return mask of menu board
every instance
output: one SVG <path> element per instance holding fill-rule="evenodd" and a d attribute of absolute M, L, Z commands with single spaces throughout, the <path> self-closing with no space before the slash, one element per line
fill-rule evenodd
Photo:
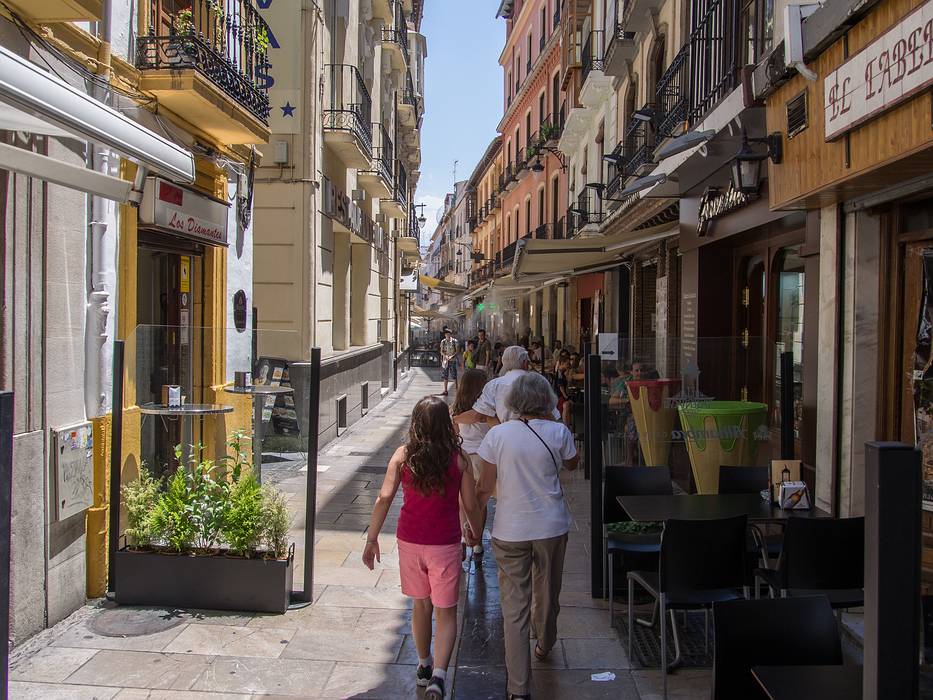
<path fill-rule="evenodd" d="M 273 433 L 279 435 L 299 435 L 300 431 L 293 393 L 286 393 L 265 397 L 262 414 L 265 434 Z M 256 384 L 278 387 L 291 387 L 289 364 L 287 360 L 281 358 L 259 357 L 254 374 Z"/>

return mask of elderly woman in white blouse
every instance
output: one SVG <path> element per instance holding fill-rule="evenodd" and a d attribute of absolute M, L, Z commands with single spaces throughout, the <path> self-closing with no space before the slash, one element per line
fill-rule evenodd
<path fill-rule="evenodd" d="M 539 374 L 524 373 L 513 382 L 506 399 L 509 414 L 516 417 L 492 428 L 483 440 L 478 453 L 484 463 L 477 494 L 484 505 L 493 491 L 497 487 L 497 505 L 492 534 L 492 544 L 497 564 L 504 629 L 509 699 L 530 698 L 531 662 L 528 639 L 530 631 L 536 639 L 535 656 L 540 660 L 545 659 L 557 640 L 557 621 L 565 551 L 571 521 L 559 477 L 561 469 L 574 470 L 579 462 L 573 436 L 564 424 L 553 419 L 557 398 L 546 379 Z"/>

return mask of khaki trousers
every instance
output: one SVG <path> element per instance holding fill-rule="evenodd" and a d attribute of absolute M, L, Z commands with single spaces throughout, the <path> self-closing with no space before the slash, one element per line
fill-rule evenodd
<path fill-rule="evenodd" d="M 523 695 L 531 693 L 531 655 L 528 632 L 532 631 L 541 650 L 548 653 L 557 642 L 557 620 L 560 608 L 559 603 L 567 538 L 565 534 L 554 538 L 521 542 L 506 542 L 493 538 L 492 543 L 497 564 L 501 606 L 504 624 L 504 637 L 509 693 Z"/>

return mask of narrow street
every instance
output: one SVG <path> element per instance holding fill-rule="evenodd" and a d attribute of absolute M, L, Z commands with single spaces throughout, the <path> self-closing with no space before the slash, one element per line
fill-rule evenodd
<path fill-rule="evenodd" d="M 400 593 L 394 529 L 401 504 L 401 492 L 392 508 L 381 542 L 382 560 L 372 573 L 360 561 L 370 512 L 391 452 L 404 440 L 412 407 L 422 396 L 438 392 L 437 370 L 414 369 L 400 381 L 399 389 L 320 453 L 314 605 L 280 615 L 252 614 L 119 607 L 97 600 L 14 650 L 11 666 L 11 697 L 18 699 L 104 700 L 108 699 L 223 700 L 257 697 L 393 699 L 421 697 L 415 683 L 416 654 L 410 637 L 410 601 Z M 534 663 L 535 700 L 566 698 L 646 699 L 660 697 L 659 672 L 632 670 L 603 601 L 594 601 L 589 595 L 588 482 L 578 473 L 565 475 L 563 488 L 574 517 L 563 582 L 558 644 L 547 663 Z M 487 533 L 486 553 L 481 565 L 470 562 L 461 593 L 461 633 L 451 668 L 451 697 L 466 700 L 500 699 L 505 693 L 505 673 L 497 577 Z M 294 514 L 292 537 L 300 549 L 304 522 L 304 471 L 279 480 Z M 687 670 L 671 677 L 672 698 L 707 697 L 708 672 Z M 613 681 L 595 682 L 590 676 L 608 671 L 616 675 Z M 302 580 L 300 564 L 294 580 Z"/>

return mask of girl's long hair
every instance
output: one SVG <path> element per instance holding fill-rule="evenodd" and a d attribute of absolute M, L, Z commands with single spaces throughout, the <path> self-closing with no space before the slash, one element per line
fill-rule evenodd
<path fill-rule="evenodd" d="M 485 370 L 475 369 L 468 369 L 464 373 L 458 385 L 456 397 L 453 405 L 450 411 L 453 416 L 457 415 L 471 409 L 480 396 L 487 382 L 487 376 Z"/>
<path fill-rule="evenodd" d="M 422 494 L 429 496 L 434 493 L 445 495 L 446 477 L 452 455 L 460 449 L 461 440 L 454 430 L 448 405 L 437 396 L 429 396 L 421 399 L 413 409 L 406 451 L 406 465 L 410 472 L 414 485 Z"/>

